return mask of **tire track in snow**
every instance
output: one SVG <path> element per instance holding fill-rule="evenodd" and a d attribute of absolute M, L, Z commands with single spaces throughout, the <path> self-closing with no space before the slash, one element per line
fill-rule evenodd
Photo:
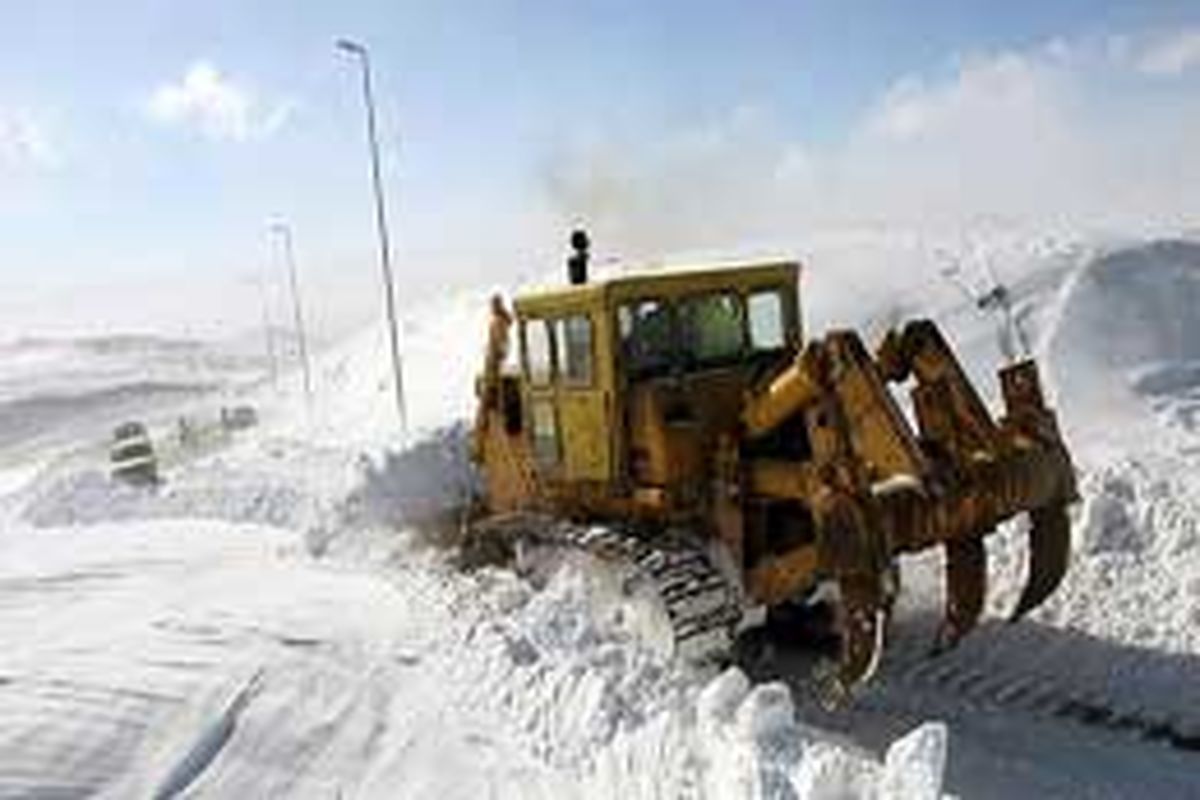
<path fill-rule="evenodd" d="M 154 792 L 154 800 L 167 800 L 179 796 L 196 781 L 220 754 L 234 733 L 238 720 L 261 685 L 263 670 L 259 669 L 243 686 L 227 704 L 219 716 L 204 728 L 191 747 L 169 772 L 166 778 Z"/>
<path fill-rule="evenodd" d="M 882 677 L 882 691 L 890 698 L 916 697 L 930 699 L 937 704 L 962 703 L 977 709 L 1013 710 L 1040 717 L 1052 717 L 1115 732 L 1125 732 L 1187 752 L 1200 752 L 1200 709 L 1180 702 L 1179 687 L 1200 685 L 1200 657 L 1136 648 L 1028 621 L 1014 625 L 989 620 L 953 651 L 929 657 L 919 631 L 905 632 L 898 640 Z M 929 620 L 922 620 L 912 627 L 929 628 Z"/>

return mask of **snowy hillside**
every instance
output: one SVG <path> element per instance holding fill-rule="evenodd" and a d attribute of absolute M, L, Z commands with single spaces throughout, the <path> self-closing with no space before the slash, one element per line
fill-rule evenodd
<path fill-rule="evenodd" d="M 1180 695 L 1200 682 L 1200 411 L 1200 245 L 1168 241 L 1109 243 L 1022 234 L 950 240 L 866 233 L 813 239 L 802 291 L 810 331 L 858 325 L 874 335 L 894 319 L 929 313 L 944 323 L 985 394 L 994 395 L 1003 331 L 966 296 L 997 279 L 1009 286 L 1027 343 L 1048 363 L 1048 382 L 1082 474 L 1073 566 L 1057 596 L 1028 622 L 1009 627 L 991 618 L 953 654 L 926 659 L 940 593 L 937 557 L 912 560 L 895 640 L 877 683 L 853 710 L 832 716 L 814 704 L 801 655 L 785 651 L 750 678 L 736 670 L 714 675 L 663 664 L 585 612 L 588 586 L 568 569 L 539 592 L 502 570 L 469 577 L 452 570 L 422 525 L 468 491 L 463 434 L 486 323 L 486 296 L 453 297 L 411 315 L 405 338 L 410 437 L 400 442 L 383 331 L 368 330 L 320 354 L 311 403 L 294 375 L 251 396 L 264 422 L 199 452 L 179 451 L 156 494 L 116 487 L 106 479 L 86 404 L 62 413 L 80 454 L 49 462 L 41 438 L 0 432 L 0 655 L 0 796 L 172 797 L 933 797 L 945 789 L 959 796 L 1190 796 L 1200 791 L 1200 763 L 1187 742 L 1200 732 L 1200 712 L 1181 707 Z M 0 360 L 4 431 L 20 431 L 42 403 L 46 383 L 88 384 L 85 358 L 27 350 Z M 1019 529 L 991 547 L 992 615 L 1003 616 L 1025 579 Z M 241 385 L 242 375 L 204 373 L 220 389 Z M 120 411 L 154 415 L 148 395 Z M 213 410 L 189 394 L 186 408 Z"/>

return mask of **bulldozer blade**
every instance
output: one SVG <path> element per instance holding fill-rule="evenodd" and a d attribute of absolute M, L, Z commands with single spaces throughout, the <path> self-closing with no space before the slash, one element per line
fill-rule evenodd
<path fill-rule="evenodd" d="M 1030 511 L 1031 526 L 1029 536 L 1029 575 L 1027 583 L 1010 618 L 1015 622 L 1040 605 L 1056 590 L 1067 570 L 1070 547 L 1070 519 L 1065 505 L 1056 505 Z"/>
<path fill-rule="evenodd" d="M 954 647 L 975 625 L 982 611 L 987 581 L 986 574 L 987 555 L 984 541 L 981 537 L 946 541 L 945 545 L 946 567 L 946 596 L 945 618 L 938 634 L 934 650 L 939 653 Z"/>
<path fill-rule="evenodd" d="M 882 600 L 880 576 L 868 575 L 844 576 L 840 581 L 842 610 L 841 623 L 841 644 L 836 679 L 842 694 L 848 698 L 855 688 L 871 679 L 878 666 L 882 652 L 887 615 Z"/>

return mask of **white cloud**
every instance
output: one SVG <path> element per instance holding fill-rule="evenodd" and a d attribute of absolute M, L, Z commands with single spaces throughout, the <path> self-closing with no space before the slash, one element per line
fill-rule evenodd
<path fill-rule="evenodd" d="M 912 140 L 981 118 L 1016 117 L 1028 122 L 1054 115 L 1053 83 L 1051 79 L 1049 62 L 1014 53 L 1005 53 L 994 57 L 969 59 L 950 80 L 939 82 L 930 82 L 914 76 L 896 81 L 869 114 L 864 126 L 868 133 L 899 141 Z"/>
<path fill-rule="evenodd" d="M 0 166 L 10 168 L 54 168 L 61 164 L 61 154 L 51 141 L 44 124 L 32 113 L 22 110 L 6 111 L 0 108 Z"/>
<path fill-rule="evenodd" d="M 149 96 L 145 110 L 150 119 L 165 125 L 193 126 L 208 138 L 219 141 L 242 142 L 266 137 L 278 130 L 287 120 L 291 109 L 287 103 L 278 103 L 268 106 L 249 89 L 231 82 L 208 62 L 199 61 L 190 66 L 180 81 L 161 85 Z"/>
<path fill-rule="evenodd" d="M 1103 126 L 1088 132 L 1078 78 L 1090 69 L 1074 57 L 1064 59 L 1062 47 L 1026 52 L 1009 52 L 966 59 L 949 76 L 936 80 L 911 76 L 897 81 L 865 115 L 840 151 L 829 154 L 837 185 L 827 188 L 840 198 L 839 214 L 863 213 L 883 217 L 899 214 L 944 218 L 963 213 L 994 215 L 1038 214 L 1075 205 L 1079 188 L 1086 180 L 1094 142 L 1104 136 Z"/>
<path fill-rule="evenodd" d="M 1170 76 L 1177 76 L 1194 67 L 1200 67 L 1200 29 L 1193 28 L 1179 31 L 1159 37 L 1147 44 L 1137 60 L 1137 68 L 1147 75 Z"/>
<path fill-rule="evenodd" d="M 708 250 L 801 241 L 815 229 L 849 224 L 956 225 L 982 220 L 1055 225 L 1200 224 L 1194 193 L 1200 174 L 1194 143 L 1200 140 L 1200 89 L 1188 76 L 1165 85 L 1138 69 L 1139 38 L 1125 46 L 1112 40 L 1056 40 L 1035 48 L 961 58 L 939 74 L 901 76 L 885 89 L 840 142 L 813 144 L 741 112 L 688 131 L 669 132 L 660 141 L 626 146 L 614 139 L 565 150 L 550 172 L 550 198 L 556 212 L 570 222 L 584 220 L 597 228 L 597 241 L 622 254 L 654 255 L 694 246 Z"/>

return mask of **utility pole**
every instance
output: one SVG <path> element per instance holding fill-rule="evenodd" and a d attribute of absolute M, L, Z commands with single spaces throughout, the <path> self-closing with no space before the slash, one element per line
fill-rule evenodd
<path fill-rule="evenodd" d="M 393 368 L 396 405 L 399 417 L 402 439 L 407 439 L 407 416 L 403 384 L 403 374 L 396 306 L 394 275 L 391 262 L 390 245 L 378 147 L 375 105 L 373 97 L 370 61 L 368 50 L 363 44 L 347 39 L 341 39 L 336 42 L 337 49 L 356 58 L 360 64 L 362 89 L 366 118 L 366 134 L 370 160 L 375 209 L 375 218 L 379 242 L 379 258 L 384 286 L 385 302 Z"/>
<path fill-rule="evenodd" d="M 302 367 L 306 400 L 311 407 L 312 395 L 312 384 L 306 334 L 298 283 L 291 225 L 282 221 L 276 221 L 270 225 L 270 230 L 281 237 L 285 262 L 289 277 L 290 290 L 293 308 L 294 322 L 297 335 L 299 355 Z"/>

